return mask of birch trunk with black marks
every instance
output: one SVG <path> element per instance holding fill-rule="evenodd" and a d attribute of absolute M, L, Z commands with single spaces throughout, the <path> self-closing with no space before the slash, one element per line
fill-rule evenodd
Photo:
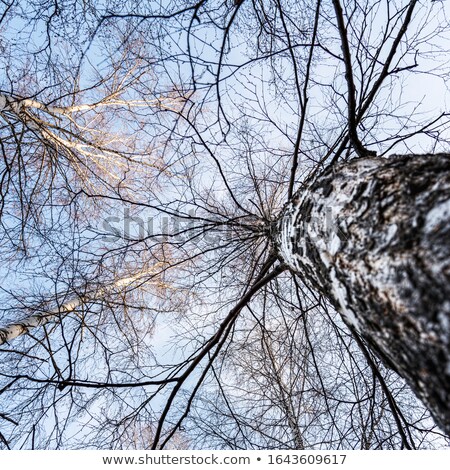
<path fill-rule="evenodd" d="M 83 295 L 72 295 L 70 299 L 56 307 L 49 309 L 45 309 L 37 307 L 33 308 L 33 313 L 18 320 L 12 321 L 2 327 L 0 324 L 0 346 L 13 340 L 18 337 L 26 334 L 31 330 L 41 327 L 52 322 L 58 322 L 66 316 L 74 311 L 86 302 L 100 299 L 106 294 L 115 290 L 126 289 L 133 289 L 133 283 L 143 284 L 146 282 L 144 277 L 151 274 L 152 270 L 147 270 L 133 276 L 122 278 L 105 287 L 95 289 L 89 292 L 84 289 Z M 155 264 L 155 267 L 159 265 Z"/>
<path fill-rule="evenodd" d="M 382 360 L 404 378 L 416 394 L 426 405 L 441 428 L 450 435 L 450 154 L 394 156 L 387 159 L 374 157 L 358 159 L 330 167 L 297 193 L 286 207 L 280 220 L 275 240 L 281 258 L 294 272 L 298 273 L 306 284 L 324 294 L 341 314 L 350 329 L 364 339 Z"/>

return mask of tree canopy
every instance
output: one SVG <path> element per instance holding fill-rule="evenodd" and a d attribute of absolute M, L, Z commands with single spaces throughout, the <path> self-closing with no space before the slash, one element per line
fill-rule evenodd
<path fill-rule="evenodd" d="M 325 294 L 314 288 L 280 259 L 275 234 L 286 204 L 329 166 L 365 157 L 384 159 L 393 154 L 436 154 L 448 152 L 450 135 L 448 105 L 450 25 L 446 2 L 386 0 L 271 0 L 131 1 L 7 0 L 0 15 L 0 277 L 0 445 L 6 448 L 81 448 L 354 449 L 441 448 L 448 440 L 404 381 L 384 364 L 368 342 L 350 330 Z"/>

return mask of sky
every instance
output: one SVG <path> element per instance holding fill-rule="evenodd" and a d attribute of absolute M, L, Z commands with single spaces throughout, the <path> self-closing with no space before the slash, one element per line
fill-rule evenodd
<path fill-rule="evenodd" d="M 214 124 L 217 108 L 217 89 L 208 87 L 214 79 L 219 48 L 223 38 L 213 27 L 200 24 L 195 26 L 195 39 L 191 42 L 192 52 L 198 55 L 194 68 L 199 88 L 193 99 L 198 99 L 204 108 L 201 117 L 203 134 L 221 160 L 226 172 L 237 186 L 244 180 L 240 175 L 245 167 L 244 151 L 252 152 L 258 172 L 266 171 L 275 178 L 292 156 L 292 141 L 299 119 L 292 113 L 298 109 L 291 87 L 286 86 L 286 95 L 280 94 L 283 84 L 276 81 L 266 62 L 261 61 L 244 67 L 219 84 L 218 90 L 223 106 L 223 113 L 231 122 L 233 131 L 228 135 L 221 134 L 227 126 L 224 119 Z M 128 34 L 136 40 L 136 50 L 148 52 L 138 41 L 147 38 L 153 45 L 157 43 L 156 32 L 139 25 L 143 33 L 140 37 L 127 30 L 127 21 L 120 21 L 118 27 L 107 26 L 92 43 L 82 38 L 93 29 L 94 22 L 75 27 L 58 20 L 52 38 L 54 45 L 53 53 L 41 52 L 34 63 L 31 52 L 37 52 L 46 42 L 46 28 L 42 20 L 35 23 L 16 18 L 1 31 L 0 44 L 4 51 L 0 76 L 0 89 L 21 95 L 38 93 L 38 99 L 52 100 L 54 90 L 59 94 L 70 93 L 76 76 L 75 59 L 83 56 L 80 86 L 85 86 L 106 73 L 110 62 L 105 57 L 108 50 L 116 60 L 120 55 L 120 40 L 108 41 L 108 32 Z M 386 104 L 388 110 L 398 109 L 402 115 L 424 113 L 428 116 L 450 111 L 447 53 L 450 48 L 450 38 L 448 30 L 431 48 L 429 42 L 419 45 L 420 53 L 426 53 L 412 73 L 395 81 L 393 97 L 383 90 L 380 94 L 380 106 Z M 219 200 L 226 200 L 226 189 L 214 164 L 198 139 L 184 140 L 183 132 L 192 137 L 193 133 L 180 126 L 179 136 L 174 132 L 174 146 L 165 153 L 155 146 L 172 163 L 169 172 L 182 174 L 178 183 L 164 186 L 158 202 L 171 203 L 178 199 L 184 202 L 177 207 L 189 211 L 192 193 L 184 191 L 183 178 L 189 175 L 187 161 L 194 169 L 193 179 L 206 191 L 211 187 Z M 87 261 L 91 253 L 96 262 L 102 257 L 98 246 L 104 244 L 108 250 L 118 248 L 124 242 L 108 240 L 92 242 L 93 228 L 104 233 L 106 217 L 113 215 L 121 220 L 111 221 L 117 229 L 126 225 L 126 205 L 112 204 L 99 207 L 88 219 L 80 239 L 89 245 L 87 251 L 79 250 L 79 256 L 62 276 L 70 276 L 70 270 Z M 20 272 L 20 287 L 25 290 L 29 287 L 42 293 L 48 285 L 57 290 L 46 277 L 58 262 L 65 266 L 65 253 L 57 253 L 58 246 L 45 249 L 37 246 L 36 253 L 49 255 L 40 266 L 31 259 L 26 259 L 26 268 Z M 178 81 L 189 82 L 192 69 L 185 56 L 175 57 L 164 63 L 149 60 L 149 67 L 154 66 L 155 89 L 151 93 L 165 92 Z M 230 34 L 229 42 L 230 52 L 223 57 L 221 77 L 236 69 L 229 64 L 246 64 L 255 42 L 255 34 L 243 18 L 239 26 L 242 36 Z M 324 123 L 322 130 L 336 133 L 334 127 L 339 118 L 329 104 L 328 87 L 318 83 L 309 90 L 312 119 Z M 152 342 L 155 351 L 168 361 L 178 359 L 180 353 L 166 343 L 179 326 L 173 318 L 168 326 L 160 316 L 157 321 L 157 334 Z M 440 13 L 417 17 L 413 33 L 419 30 L 425 38 L 449 19 L 449 1 L 432 7 Z M 315 76 L 329 84 L 334 76 L 340 90 L 345 89 L 343 71 L 334 58 L 329 57 L 318 64 Z M 186 53 L 185 33 L 179 33 L 179 25 L 173 25 L 162 45 L 166 52 Z M 278 78 L 292 79 L 290 58 L 286 56 L 277 63 Z M 4 288 L 18 287 L 19 282 L 4 266 L 0 271 Z M 409 151 L 425 152 L 431 149 L 420 137 L 409 147 Z M 371 23 L 375 36 L 386 20 L 380 10 Z M 203 305 L 193 312 L 200 324 L 211 305 Z M 138 208 L 137 212 L 145 222 L 152 216 L 152 210 Z M 143 196 L 144 201 L 150 200 L 151 183 L 143 181 L 140 190 L 150 189 Z M 387 115 L 381 127 L 397 126 L 392 116 Z M 273 121 L 260 124 L 262 111 L 266 111 Z M 446 76 L 437 77 L 437 64 L 443 65 Z M 70 240 L 64 239 L 65 233 L 61 228 L 60 239 L 70 248 Z M 146 129 L 152 139 L 157 134 L 162 125 L 155 130 Z M 97 96 L 95 91 L 85 93 L 87 99 Z M 211 330 L 212 324 L 204 323 L 205 334 Z M 131 224 L 130 231 L 138 234 L 138 226 Z M 339 54 L 339 43 L 329 45 Z M 450 138 L 448 126 L 441 137 Z M 401 144 L 394 151 L 407 151 Z M 216 279 L 212 275 L 209 281 L 212 286 Z M 268 144 L 273 150 L 273 154 L 266 151 Z M 251 141 L 247 149 L 246 135 Z M 162 124 L 169 127 L 170 119 Z M 53 68 L 52 61 L 60 66 Z M 136 192 L 139 201 L 142 193 Z M 45 84 L 53 84 L 48 90 Z M 78 241 L 73 240 L 76 250 Z"/>

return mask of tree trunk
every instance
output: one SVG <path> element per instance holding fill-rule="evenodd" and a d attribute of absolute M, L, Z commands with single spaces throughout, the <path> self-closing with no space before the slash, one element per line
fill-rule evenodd
<path fill-rule="evenodd" d="M 394 156 L 387 159 L 373 157 L 358 159 L 328 168 L 309 185 L 299 191 L 285 209 L 279 223 L 276 240 L 280 256 L 290 269 L 298 273 L 305 283 L 325 295 L 341 314 L 348 327 L 362 337 L 386 364 L 403 377 L 428 408 L 439 425 L 450 435 L 450 154 Z"/>
<path fill-rule="evenodd" d="M 97 287 L 90 292 L 85 289 L 82 295 L 71 295 L 71 299 L 53 309 L 44 309 L 36 307 L 32 310 L 35 312 L 19 320 L 13 321 L 3 327 L 0 326 L 0 346 L 13 340 L 18 337 L 27 333 L 31 330 L 45 325 L 51 322 L 58 322 L 64 317 L 72 312 L 86 302 L 100 299 L 106 294 L 116 289 L 121 289 L 126 288 L 133 289 L 133 284 L 137 282 L 138 284 L 135 288 L 142 284 L 146 283 L 145 276 L 152 274 L 152 269 L 156 269 L 157 264 L 149 270 L 146 270 L 133 276 L 120 279 L 105 287 L 99 288 Z"/>

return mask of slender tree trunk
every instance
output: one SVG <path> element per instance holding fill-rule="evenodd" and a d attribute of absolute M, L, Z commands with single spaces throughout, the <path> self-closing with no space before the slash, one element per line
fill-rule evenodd
<path fill-rule="evenodd" d="M 2 327 L 0 325 L 0 346 L 13 340 L 18 337 L 27 333 L 31 330 L 45 325 L 51 322 L 58 322 L 67 315 L 71 313 L 86 302 L 102 298 L 107 293 L 115 289 L 133 288 L 133 283 L 145 283 L 145 276 L 152 274 L 151 268 L 133 276 L 119 279 L 107 286 L 102 288 L 97 288 L 91 291 L 84 292 L 83 295 L 72 296 L 69 300 L 57 307 L 52 309 L 44 310 L 38 307 L 34 308 L 35 312 L 16 321 L 13 321 Z M 152 268 L 156 269 L 157 264 Z"/>
<path fill-rule="evenodd" d="M 280 256 L 286 264 L 302 278 L 306 284 L 324 294 L 341 314 L 349 328 L 361 336 L 387 365 L 399 373 L 428 407 L 438 424 L 450 435 L 450 154 L 394 156 L 387 159 L 373 157 L 358 159 L 328 168 L 309 185 L 299 191 L 285 209 L 279 223 L 276 240 Z"/>

